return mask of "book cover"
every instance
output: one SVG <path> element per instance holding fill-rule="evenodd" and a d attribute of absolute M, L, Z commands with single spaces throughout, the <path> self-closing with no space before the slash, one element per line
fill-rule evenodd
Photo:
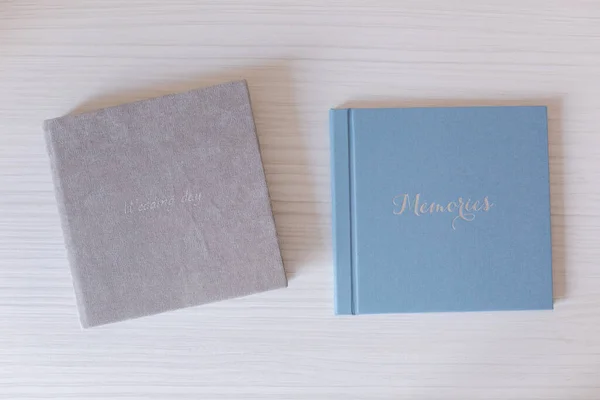
<path fill-rule="evenodd" d="M 238 81 L 197 90 L 136 102 L 78 115 L 71 115 L 46 121 L 44 129 L 80 318 L 84 328 L 284 287 L 287 283 L 279 248 L 246 83 Z"/>
<path fill-rule="evenodd" d="M 546 106 L 528 107 L 482 107 L 375 109 L 334 109 L 330 111 L 332 166 L 332 185 L 335 304 L 335 314 L 400 313 L 543 309 L 553 309 L 547 114 Z"/>

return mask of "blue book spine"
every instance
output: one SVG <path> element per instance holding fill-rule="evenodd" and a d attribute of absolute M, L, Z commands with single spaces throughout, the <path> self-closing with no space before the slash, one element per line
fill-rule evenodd
<path fill-rule="evenodd" d="M 353 167 L 352 158 L 352 112 L 348 109 L 331 109 L 330 116 L 331 180 L 332 202 L 332 231 L 334 274 L 334 308 L 337 315 L 356 314 L 356 309 L 354 266 L 352 213 L 353 215 L 352 192 Z"/>

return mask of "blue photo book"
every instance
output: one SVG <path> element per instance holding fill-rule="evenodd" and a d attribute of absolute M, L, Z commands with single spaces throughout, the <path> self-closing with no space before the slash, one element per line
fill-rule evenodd
<path fill-rule="evenodd" d="M 354 314 L 546 309 L 553 309 L 547 110 L 542 106 L 507 107 L 471 107 L 380 109 L 334 109 L 330 111 L 332 171 L 333 237 L 335 272 L 335 314 Z"/>

